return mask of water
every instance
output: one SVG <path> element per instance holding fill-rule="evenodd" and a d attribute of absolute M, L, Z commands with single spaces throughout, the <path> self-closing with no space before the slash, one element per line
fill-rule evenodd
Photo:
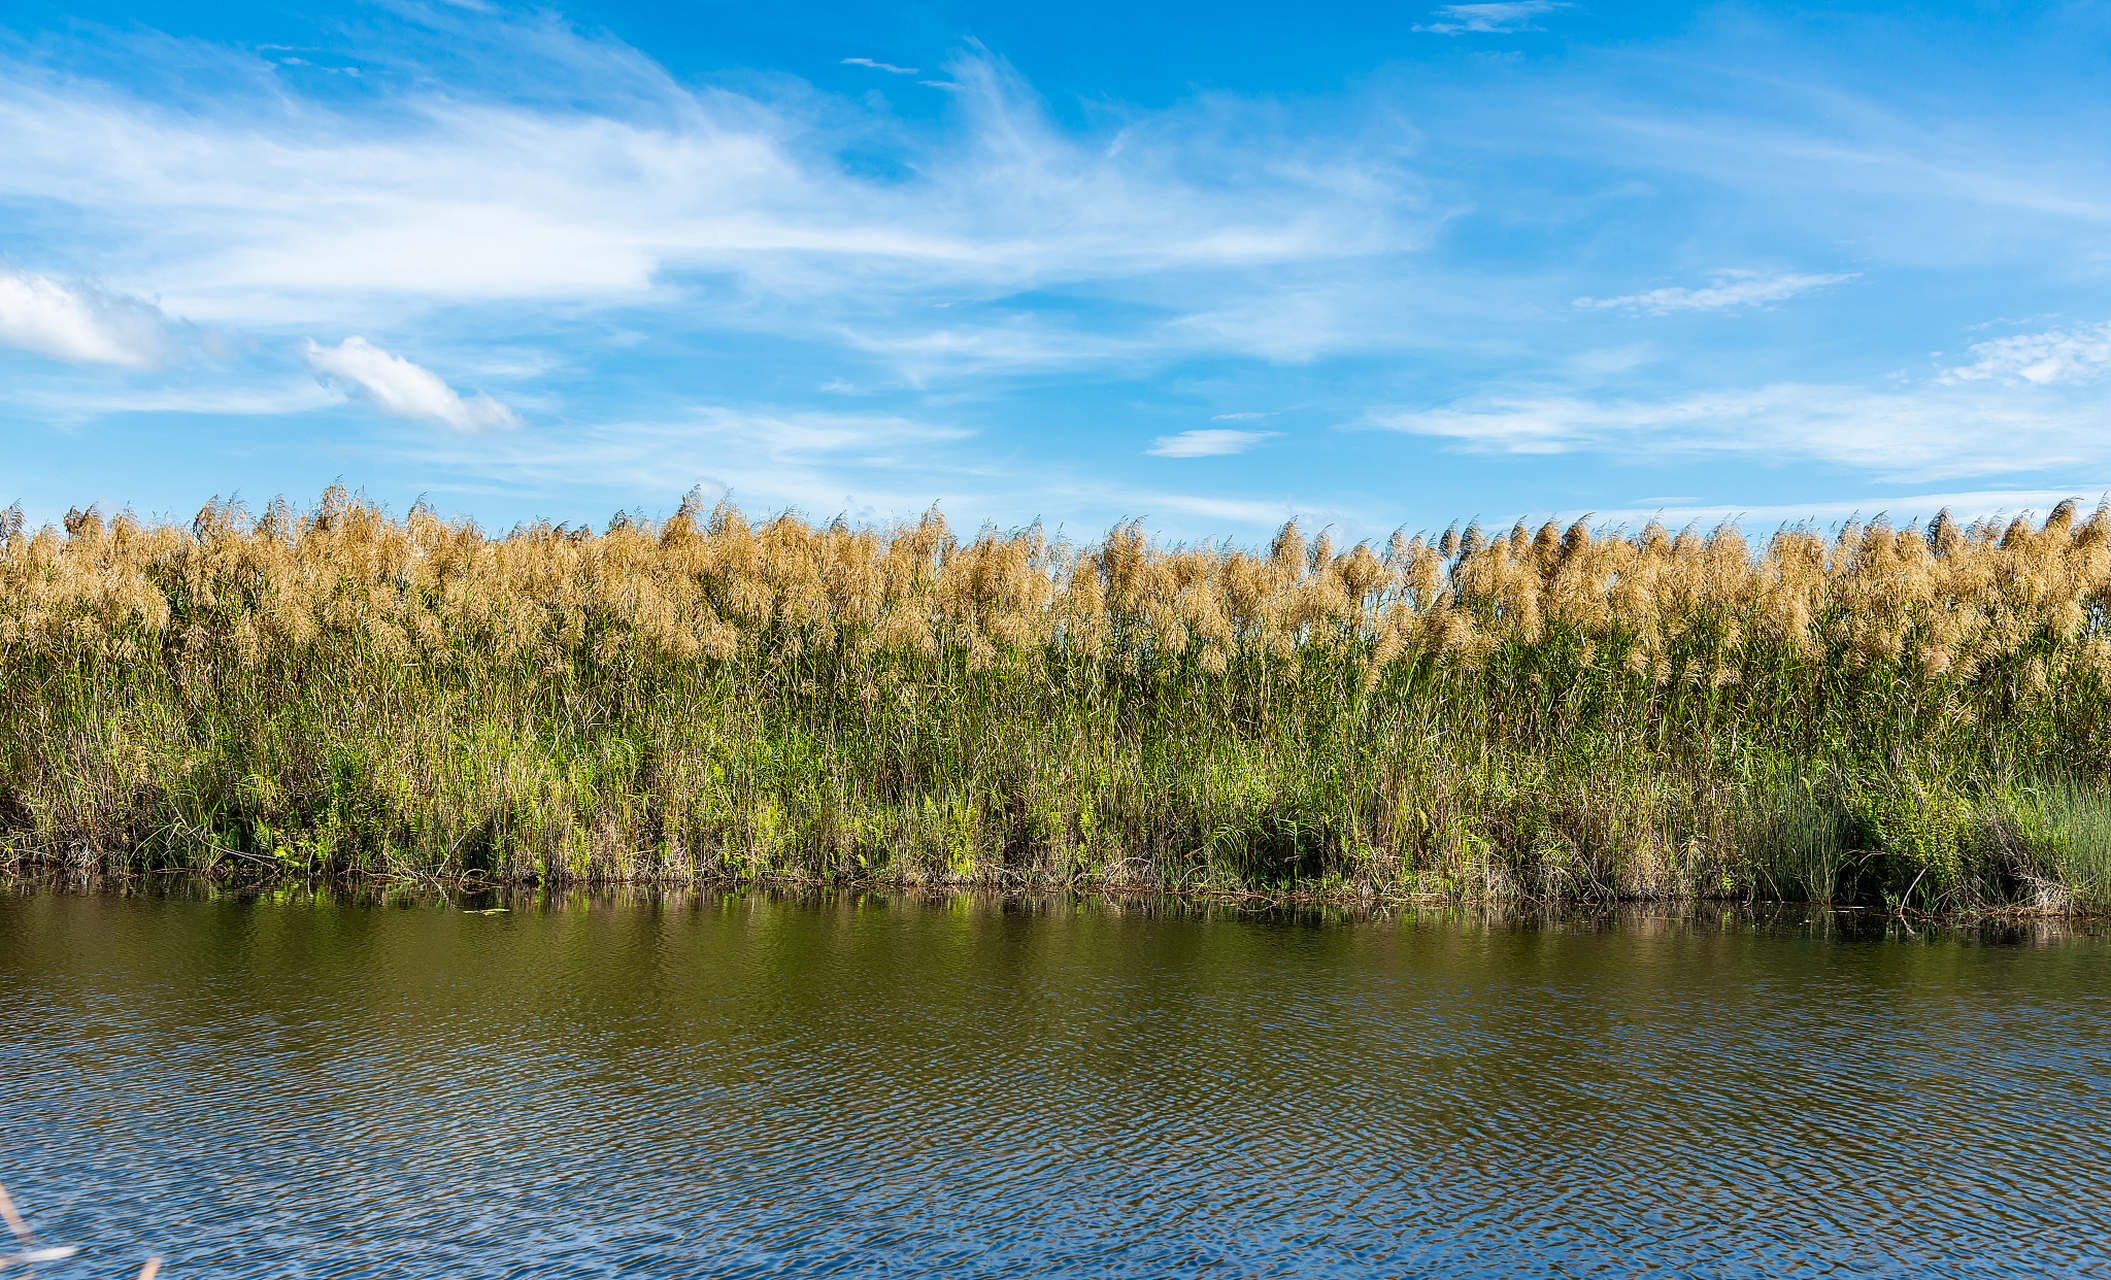
<path fill-rule="evenodd" d="M 2059 928 L 1908 931 L 1839 916 L 1333 920 L 1098 903 L 719 897 L 517 899 L 507 914 L 470 914 L 437 898 L 377 902 L 0 893 L 0 987 L 9 994 L 0 1064 L 0 1175 L 48 1241 L 88 1247 L 46 1277 L 130 1275 L 149 1252 L 167 1257 L 166 1277 L 969 1275 L 1709 1276 L 2110 1274 L 2111 945 Z"/>

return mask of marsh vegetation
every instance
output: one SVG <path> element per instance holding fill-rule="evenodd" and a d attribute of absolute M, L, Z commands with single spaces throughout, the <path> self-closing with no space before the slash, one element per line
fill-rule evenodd
<path fill-rule="evenodd" d="M 497 536 L 417 506 L 400 519 L 334 488 L 311 509 L 209 504 L 189 526 L 77 511 L 62 529 L 0 525 L 0 830 L 15 861 L 569 879 L 718 878 L 1053 884 L 1477 898 L 1726 895 L 1952 908 L 2086 906 L 2110 901 L 2111 512 L 2059 507 L 2043 521 L 1783 529 L 1755 548 L 1734 531 L 1519 526 L 1342 546 L 1288 525 L 1266 549 L 1154 543 L 1132 522 L 1079 546 L 1032 528 L 958 538 L 938 515 L 876 528 L 688 504 L 664 523 L 620 516 L 602 531 L 529 524 Z"/>

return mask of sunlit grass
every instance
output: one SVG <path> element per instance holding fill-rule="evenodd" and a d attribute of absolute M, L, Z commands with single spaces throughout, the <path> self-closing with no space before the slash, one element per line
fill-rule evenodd
<path fill-rule="evenodd" d="M 0 824 L 16 856 L 118 863 L 574 877 L 749 876 L 1442 895 L 1846 897 L 1919 909 L 2045 900 L 2046 883 L 2084 903 L 2111 899 L 2111 811 L 2104 800 L 2111 516 L 2058 509 L 2043 524 L 1788 529 L 1755 550 L 1730 530 L 1476 529 L 1341 548 L 1289 526 L 1264 550 L 1154 544 L 1126 525 L 1089 547 L 1051 541 L 1037 528 L 957 539 L 938 517 L 879 529 L 688 508 L 659 526 L 620 518 L 604 532 L 527 525 L 497 537 L 418 507 L 399 520 L 333 489 L 312 511 L 210 505 L 189 528 L 77 512 L 64 530 L 6 527 L 0 553 Z"/>

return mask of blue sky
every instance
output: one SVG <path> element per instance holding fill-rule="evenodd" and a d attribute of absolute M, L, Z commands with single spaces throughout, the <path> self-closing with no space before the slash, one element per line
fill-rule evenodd
<path fill-rule="evenodd" d="M 401 511 L 419 496 L 499 530 L 530 517 L 602 522 L 617 508 L 664 515 L 695 485 L 755 510 L 884 520 L 938 503 L 958 528 L 1042 520 L 1088 539 L 1125 516 L 1172 537 L 1255 540 L 1292 515 L 1363 537 L 1470 517 L 1699 521 L 2014 511 L 2111 490 L 2111 6 L 1359 5 L 598 4 L 534 9 L 481 3 L 219 4 L 15 0 L 0 26 L 0 494 L 41 521 L 88 502 L 185 517 L 210 495 L 309 499 L 337 479 Z"/>

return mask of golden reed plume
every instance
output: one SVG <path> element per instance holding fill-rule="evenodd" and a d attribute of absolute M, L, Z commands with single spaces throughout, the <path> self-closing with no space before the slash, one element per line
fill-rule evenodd
<path fill-rule="evenodd" d="M 1210 825 L 1209 805 L 1232 807 L 1231 843 L 1258 850 L 1297 769 L 1327 777 L 1336 814 L 1283 820 L 1316 839 L 1335 874 L 1415 881 L 1546 833 L 1471 831 L 1458 791 L 1549 769 L 1569 779 L 1634 772 L 1603 753 L 1645 751 L 1704 792 L 1752 763 L 1940 778 L 1953 790 L 2041 769 L 2100 779 L 2106 755 L 2096 714 L 2111 678 L 2111 512 L 2061 504 L 2043 521 L 1787 527 L 1754 549 L 1733 529 L 1471 528 L 1346 546 L 1287 524 L 1265 550 L 1155 543 L 1132 521 L 1085 547 L 1051 539 L 1038 527 L 957 538 L 936 510 L 911 523 L 852 527 L 687 503 L 662 523 L 620 516 L 601 532 L 531 523 L 496 536 L 418 505 L 399 519 L 334 487 L 309 511 L 213 502 L 187 527 L 75 511 L 61 530 L 0 518 L 0 722 L 11 748 L 0 819 L 20 855 L 64 847 L 138 856 L 389 865 L 477 848 L 489 868 L 742 867 L 798 854 L 808 869 L 902 861 L 905 842 L 957 878 L 1021 856 L 1042 870 L 1141 857 L 1163 881 Z M 1567 834 L 1554 843 L 1678 862 L 1638 809 L 1626 834 Z M 1153 802 L 1124 790 L 1177 766 L 1188 770 Z M 1733 837 L 1722 822 L 1694 835 L 1724 865 Z"/>

